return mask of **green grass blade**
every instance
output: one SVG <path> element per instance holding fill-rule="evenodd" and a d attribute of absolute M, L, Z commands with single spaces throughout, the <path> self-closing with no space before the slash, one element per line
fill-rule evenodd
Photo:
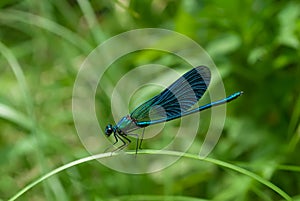
<path fill-rule="evenodd" d="M 104 33 L 101 29 L 96 17 L 95 13 L 89 1 L 83 0 L 79 0 L 77 1 L 82 11 L 83 12 L 89 27 L 93 35 L 93 36 L 97 43 L 100 43 L 104 41 L 106 37 L 105 37 Z"/>
<path fill-rule="evenodd" d="M 11 67 L 11 68 L 13 71 L 19 84 L 20 90 L 23 95 L 25 100 L 25 104 L 27 111 L 30 116 L 32 115 L 32 110 L 33 106 L 29 91 L 29 90 L 24 74 L 20 65 L 16 58 L 13 54 L 9 49 L 9 48 L 5 46 L 1 41 L 0 43 L 0 52 L 7 60 Z"/>
<path fill-rule="evenodd" d="M 247 170 L 232 164 L 226 162 L 211 158 L 199 158 L 199 156 L 194 154 L 185 153 L 173 151 L 161 150 L 142 150 L 137 153 L 140 154 L 155 154 L 160 155 L 181 156 L 186 158 L 195 159 L 201 161 L 205 161 L 222 167 L 227 168 L 240 173 L 246 175 L 260 183 L 268 187 L 280 195 L 286 200 L 290 201 L 293 199 L 281 189 L 272 183 L 256 174 Z M 76 160 L 60 167 L 52 171 L 41 177 L 35 181 L 26 186 L 11 198 L 8 200 L 12 201 L 17 199 L 23 194 L 32 188 L 36 185 L 48 178 L 64 170 L 82 163 L 102 158 L 118 155 L 120 152 L 118 153 L 105 153 L 91 156 Z M 134 150 L 133 152 L 125 152 L 128 154 L 135 154 Z"/>
<path fill-rule="evenodd" d="M 3 20 L 18 21 L 26 23 L 32 25 L 36 26 L 49 31 L 63 38 L 67 41 L 68 41 L 80 49 L 85 52 L 88 52 L 92 50 L 92 46 L 85 40 L 81 37 L 78 36 L 78 34 L 74 33 L 68 29 L 60 25 L 55 22 L 43 17 L 29 13 L 12 9 L 11 9 L 4 11 L 0 12 L 0 19 Z"/>
<path fill-rule="evenodd" d="M 21 127 L 27 130 L 31 130 L 33 126 L 32 120 L 31 122 L 26 116 L 19 112 L 14 109 L 13 108 L 6 105 L 0 103 L 0 117 L 14 123 L 20 127 Z"/>

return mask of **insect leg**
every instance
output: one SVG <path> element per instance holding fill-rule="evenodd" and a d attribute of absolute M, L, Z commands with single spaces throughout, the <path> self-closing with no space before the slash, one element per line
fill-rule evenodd
<path fill-rule="evenodd" d="M 141 146 L 143 141 L 145 128 L 144 127 L 142 134 L 141 141 L 140 139 L 139 149 L 143 149 L 142 148 Z"/>
<path fill-rule="evenodd" d="M 115 145 L 118 141 L 118 139 L 117 134 L 114 134 L 115 142 L 112 144 Z"/>
<path fill-rule="evenodd" d="M 115 142 L 104 150 L 104 152 L 106 152 L 118 142 L 118 139 L 117 134 L 114 133 Z"/>
<path fill-rule="evenodd" d="M 137 154 L 139 147 L 139 135 L 137 134 L 133 134 L 131 133 L 126 135 L 130 136 L 134 136 L 137 140 L 136 141 L 136 154 Z"/>
<path fill-rule="evenodd" d="M 127 136 L 127 134 L 120 134 L 115 136 L 120 139 L 123 143 L 122 145 L 115 150 L 113 151 L 118 151 L 123 149 L 128 146 L 131 142 L 131 140 L 125 136 Z M 127 144 L 126 142 L 127 140 Z"/>

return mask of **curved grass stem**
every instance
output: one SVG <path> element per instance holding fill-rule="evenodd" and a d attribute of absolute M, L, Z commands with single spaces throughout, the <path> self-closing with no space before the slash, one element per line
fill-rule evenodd
<path fill-rule="evenodd" d="M 292 199 L 288 194 L 278 187 L 269 181 L 250 171 L 232 164 L 226 162 L 211 158 L 199 158 L 199 156 L 194 154 L 178 152 L 177 151 L 159 150 L 140 150 L 137 154 L 153 154 L 160 155 L 181 156 L 187 158 L 194 159 L 211 163 L 240 173 L 246 175 L 271 189 L 277 193 L 285 199 L 291 201 Z M 80 164 L 83 163 L 94 160 L 109 157 L 113 157 L 120 154 L 115 152 L 113 153 L 104 153 L 86 157 L 84 158 L 73 161 L 65 165 L 61 166 L 46 174 L 26 186 L 9 199 L 11 201 L 15 200 L 32 188 L 43 181 L 52 176 L 67 169 Z M 136 154 L 136 151 L 128 151 L 127 154 Z"/>

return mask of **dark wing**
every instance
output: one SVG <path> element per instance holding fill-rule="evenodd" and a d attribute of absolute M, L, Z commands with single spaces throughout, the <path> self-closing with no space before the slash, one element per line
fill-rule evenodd
<path fill-rule="evenodd" d="M 210 82 L 211 75 L 210 71 L 207 67 L 203 66 L 199 66 L 194 68 L 186 73 L 177 80 L 162 92 L 139 106 L 130 114 L 131 118 L 135 120 L 136 124 L 139 126 L 146 126 L 155 123 L 167 121 L 171 119 L 176 116 L 180 117 L 184 113 L 190 109 L 202 96 L 205 92 Z"/>

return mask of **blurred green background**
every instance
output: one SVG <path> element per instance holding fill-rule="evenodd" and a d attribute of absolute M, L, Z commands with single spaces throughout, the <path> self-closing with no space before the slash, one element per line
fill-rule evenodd
<path fill-rule="evenodd" d="M 300 113 L 300 1 L 250 0 L 243 1 L 225 0 L 178 0 L 131 0 L 109 1 L 61 0 L 39 1 L 1 0 L 0 5 L 0 148 L 0 198 L 6 200 L 27 184 L 53 169 L 69 162 L 88 155 L 80 141 L 75 129 L 72 116 L 72 89 L 79 67 L 89 53 L 103 41 L 122 32 L 139 28 L 161 28 L 168 29 L 184 34 L 199 43 L 210 55 L 221 73 L 227 93 L 243 90 L 245 94 L 233 103 L 228 104 L 225 128 L 221 137 L 210 157 L 229 162 L 247 169 L 270 181 L 295 199 L 300 199 L 300 147 L 299 143 L 300 133 L 299 119 Z M 215 165 L 188 159 L 182 159 L 170 167 L 154 174 L 134 175 L 120 173 L 103 166 L 96 161 L 86 163 L 73 167 L 46 180 L 22 196 L 20 200 L 193 200 L 278 200 L 282 199 L 277 193 L 244 175 Z M 118 78 L 135 66 L 139 64 L 139 53 L 124 61 L 122 71 L 117 68 L 112 68 L 108 76 L 112 83 L 117 82 Z M 101 124 L 102 129 L 108 122 L 112 122 L 110 99 L 98 90 L 97 97 L 98 107 L 103 108 L 106 118 Z M 179 67 L 178 61 L 162 61 L 158 59 L 146 60 L 144 64 L 153 62 L 173 65 Z M 150 148 L 154 148 L 157 141 L 145 145 Z M 204 137 L 198 134 L 199 141 Z"/>

